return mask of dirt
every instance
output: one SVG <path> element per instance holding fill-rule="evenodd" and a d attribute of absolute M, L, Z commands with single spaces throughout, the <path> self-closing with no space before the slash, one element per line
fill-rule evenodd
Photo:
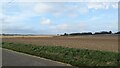
<path fill-rule="evenodd" d="M 10 37 L 6 38 L 8 37 L 3 37 L 2 39 L 3 41 L 12 42 L 16 42 L 23 43 L 32 44 L 40 46 L 62 46 L 66 47 L 75 48 L 87 49 L 98 50 L 109 51 L 118 52 L 118 36 L 76 36 L 72 37 L 74 36 L 66 37 L 31 37 L 27 36 L 29 37 Z"/>

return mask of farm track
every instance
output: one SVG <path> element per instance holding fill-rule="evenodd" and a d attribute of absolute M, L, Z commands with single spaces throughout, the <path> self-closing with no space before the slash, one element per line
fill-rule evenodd
<path fill-rule="evenodd" d="M 24 43 L 36 45 L 45 46 L 61 46 L 73 48 L 82 48 L 87 49 L 98 50 L 102 50 L 109 51 L 118 52 L 118 36 L 83 36 L 67 37 L 53 37 L 51 36 L 47 37 L 49 36 L 44 37 L 46 36 L 42 37 L 38 36 L 39 37 L 35 36 L 36 37 L 32 36 L 33 37 L 29 36 L 31 37 L 27 36 L 23 36 L 25 37 L 2 37 L 2 41 L 7 42 L 13 42 Z"/>

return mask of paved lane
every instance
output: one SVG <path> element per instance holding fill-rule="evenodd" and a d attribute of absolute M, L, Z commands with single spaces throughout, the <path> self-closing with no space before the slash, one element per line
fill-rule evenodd
<path fill-rule="evenodd" d="M 16 52 L 14 51 L 3 49 L 2 52 L 2 60 L 3 58 L 2 65 L 5 66 L 69 66 L 69 65 L 62 63 L 50 60 L 46 59 L 33 56 L 21 53 Z"/>

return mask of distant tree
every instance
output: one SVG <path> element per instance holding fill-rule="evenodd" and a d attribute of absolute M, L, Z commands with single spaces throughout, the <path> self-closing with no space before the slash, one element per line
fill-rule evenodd
<path fill-rule="evenodd" d="M 120 31 L 119 31 L 114 34 L 120 34 Z"/>
<path fill-rule="evenodd" d="M 86 32 L 82 33 L 72 33 L 68 35 L 75 36 L 86 35 L 92 35 L 92 32 Z"/>
<path fill-rule="evenodd" d="M 70 33 L 72 34 L 68 34 L 72 36 L 81 35 L 81 33 Z"/>
<path fill-rule="evenodd" d="M 69 34 L 65 33 L 64 32 L 64 36 L 67 36 Z"/>
<path fill-rule="evenodd" d="M 108 31 L 104 31 L 100 32 L 96 32 L 93 34 L 111 34 L 112 32 L 113 31 L 106 32 Z"/>
<path fill-rule="evenodd" d="M 83 35 L 92 35 L 92 32 L 83 32 L 85 33 L 80 33 Z"/>
<path fill-rule="evenodd" d="M 112 34 L 112 31 L 109 31 L 109 34 Z"/>
<path fill-rule="evenodd" d="M 4 36 L 5 36 L 5 34 L 1 34 Z"/>

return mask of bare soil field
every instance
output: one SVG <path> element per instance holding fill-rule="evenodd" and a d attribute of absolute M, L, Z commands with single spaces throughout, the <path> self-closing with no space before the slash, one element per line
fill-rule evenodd
<path fill-rule="evenodd" d="M 64 37 L 58 36 L 48 36 L 50 37 L 46 36 L 42 37 L 44 36 L 25 36 L 17 37 L 19 36 L 15 37 L 16 36 L 12 37 L 8 37 L 10 36 L 4 37 L 3 35 L 2 40 L 4 42 L 16 42 L 21 43 L 32 44 L 40 46 L 62 46 L 66 47 L 75 48 L 87 49 L 98 50 L 109 51 L 118 52 L 118 36 L 72 36 L 66 37 L 62 36 Z"/>

